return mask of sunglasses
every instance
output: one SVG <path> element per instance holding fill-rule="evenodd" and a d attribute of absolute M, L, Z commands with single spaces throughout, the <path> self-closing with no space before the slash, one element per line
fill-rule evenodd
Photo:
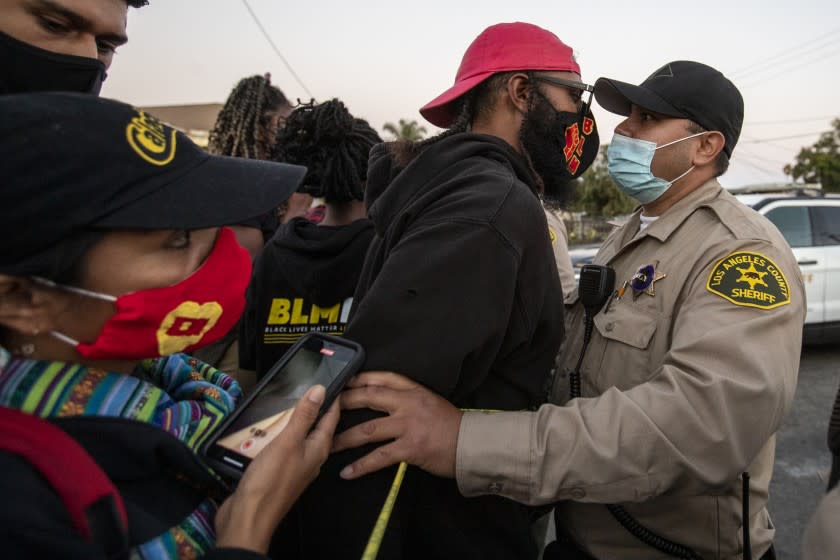
<path fill-rule="evenodd" d="M 539 74 L 536 74 L 532 76 L 536 80 L 573 89 L 579 90 L 582 92 L 594 92 L 594 86 L 580 82 Z"/>
<path fill-rule="evenodd" d="M 594 86 L 581 82 L 554 77 L 541 74 L 532 74 L 530 77 L 535 80 L 567 88 L 579 92 L 579 102 L 582 103 L 582 114 L 586 113 L 591 104 L 594 90 Z M 584 92 L 590 93 L 586 102 L 582 100 Z"/>

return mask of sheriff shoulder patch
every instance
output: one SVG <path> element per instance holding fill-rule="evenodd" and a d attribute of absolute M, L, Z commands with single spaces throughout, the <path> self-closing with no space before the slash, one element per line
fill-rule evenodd
<path fill-rule="evenodd" d="M 789 285 L 783 273 L 775 263 L 765 256 L 758 253 L 744 252 L 733 253 L 721 260 L 714 266 L 707 283 L 707 290 L 739 306 L 752 307 L 763 309 L 771 309 L 790 303 Z"/>
<path fill-rule="evenodd" d="M 550 241 L 552 245 L 557 241 L 557 234 L 554 230 L 554 229 L 549 226 L 548 229 Z"/>

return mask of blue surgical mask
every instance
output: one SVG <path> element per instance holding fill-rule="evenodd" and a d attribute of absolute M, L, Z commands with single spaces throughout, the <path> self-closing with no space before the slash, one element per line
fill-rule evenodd
<path fill-rule="evenodd" d="M 694 165 L 673 180 L 669 181 L 653 176 L 650 165 L 657 150 L 706 133 L 700 132 L 659 146 L 654 142 L 631 138 L 617 133 L 613 137 L 608 149 L 608 172 L 622 192 L 635 199 L 642 204 L 647 204 L 657 199 L 674 183 L 684 177 L 693 170 Z"/>

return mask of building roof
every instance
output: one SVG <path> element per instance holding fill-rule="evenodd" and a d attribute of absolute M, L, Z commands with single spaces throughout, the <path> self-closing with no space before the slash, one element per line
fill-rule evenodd
<path fill-rule="evenodd" d="M 223 106 L 221 103 L 210 103 L 206 104 L 197 104 L 141 107 L 139 109 L 146 112 L 175 127 L 185 131 L 210 131 L 213 127 L 217 117 Z"/>

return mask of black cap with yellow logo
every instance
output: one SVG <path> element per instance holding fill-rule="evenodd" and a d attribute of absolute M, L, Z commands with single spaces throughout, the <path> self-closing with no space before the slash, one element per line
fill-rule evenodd
<path fill-rule="evenodd" d="M 0 203 L 4 216 L 0 224 L 0 272 L 26 274 L 25 261 L 78 232 L 93 229 L 195 229 L 238 223 L 262 214 L 279 205 L 294 192 L 305 176 L 306 168 L 294 165 L 209 155 L 181 133 L 151 116 L 126 104 L 89 95 L 62 93 L 42 93 L 0 96 Z"/>

